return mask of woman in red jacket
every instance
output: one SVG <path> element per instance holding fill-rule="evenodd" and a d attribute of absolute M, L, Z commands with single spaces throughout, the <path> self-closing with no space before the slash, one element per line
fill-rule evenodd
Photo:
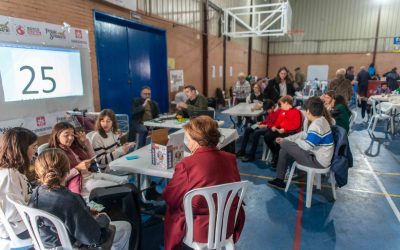
<path fill-rule="evenodd" d="M 275 143 L 275 139 L 278 137 L 286 137 L 292 134 L 299 132 L 301 129 L 302 117 L 301 113 L 297 108 L 293 107 L 293 97 L 287 95 L 279 99 L 279 103 L 282 110 L 275 123 L 271 128 L 267 130 L 264 136 L 265 142 L 273 154 L 273 158 L 271 164 L 273 168 L 275 168 L 279 156 L 279 152 L 280 148 L 279 144 Z"/>
<path fill-rule="evenodd" d="M 218 150 L 216 147 L 219 141 L 220 135 L 216 122 L 207 116 L 199 116 L 184 126 L 187 145 L 192 155 L 181 160 L 176 166 L 173 177 L 163 192 L 163 197 L 167 204 L 167 210 L 165 219 L 164 238 L 164 246 L 166 250 L 179 249 L 183 248 L 182 242 L 186 232 L 185 216 L 183 205 L 184 194 L 193 189 L 241 181 L 240 180 L 240 175 L 237 167 L 236 158 L 233 154 Z M 208 239 L 208 227 L 209 213 L 207 203 L 203 198 L 196 197 L 193 201 L 194 225 L 193 223 L 194 237 L 194 241 L 199 242 L 206 243 Z M 235 217 L 235 213 L 237 206 L 234 202 L 231 208 L 228 221 L 227 238 L 232 235 L 235 242 L 239 239 L 240 234 L 244 224 L 244 210 L 241 208 L 237 218 L 236 225 L 234 225 Z"/>

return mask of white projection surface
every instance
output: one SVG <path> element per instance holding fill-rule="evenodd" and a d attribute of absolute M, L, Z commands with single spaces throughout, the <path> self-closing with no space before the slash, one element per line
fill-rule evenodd
<path fill-rule="evenodd" d="M 80 50 L 72 49 L 45 47 L 13 44 L 0 44 L 0 80 L 2 87 L 5 102 L 10 102 L 54 98 L 72 96 L 82 96 L 84 93 L 82 77 L 81 54 Z"/>

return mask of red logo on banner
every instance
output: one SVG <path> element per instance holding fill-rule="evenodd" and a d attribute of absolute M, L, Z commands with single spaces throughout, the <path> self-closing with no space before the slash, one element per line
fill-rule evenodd
<path fill-rule="evenodd" d="M 18 25 L 16 29 L 17 34 L 20 35 L 24 35 L 25 33 L 24 27 L 20 25 Z"/>
<path fill-rule="evenodd" d="M 38 127 L 44 126 L 46 125 L 46 121 L 44 116 L 39 116 L 41 117 L 36 117 L 36 122 Z"/>
<path fill-rule="evenodd" d="M 82 31 L 78 29 L 75 29 L 75 37 L 79 39 L 82 39 L 83 38 L 82 33 Z"/>

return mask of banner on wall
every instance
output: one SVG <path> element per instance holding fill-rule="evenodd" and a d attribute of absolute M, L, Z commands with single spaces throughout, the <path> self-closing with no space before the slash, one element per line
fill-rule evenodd
<path fill-rule="evenodd" d="M 65 112 L 56 112 L 54 113 L 42 114 L 35 116 L 16 119 L 5 121 L 0 121 L 0 136 L 5 133 L 9 129 L 15 127 L 23 127 L 28 129 L 32 131 L 39 136 L 47 135 L 51 133 L 52 128 L 56 123 L 65 121 L 73 123 L 72 117 Z"/>
<path fill-rule="evenodd" d="M 178 91 L 180 86 L 184 86 L 184 75 L 183 70 L 170 70 L 170 80 L 171 86 L 170 91 L 173 92 L 174 92 Z"/>
<path fill-rule="evenodd" d="M 59 25 L 17 18 L 6 16 L 0 16 L 0 41 L 5 42 L 28 44 L 48 45 L 66 47 L 89 48 L 88 31 L 84 29 Z"/>

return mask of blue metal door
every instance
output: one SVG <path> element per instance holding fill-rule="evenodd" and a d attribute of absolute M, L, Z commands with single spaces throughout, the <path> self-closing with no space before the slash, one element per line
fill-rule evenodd
<path fill-rule="evenodd" d="M 164 30 L 141 24 L 95 11 L 94 13 L 95 24 L 96 49 L 98 68 L 100 101 L 101 109 L 108 108 L 112 109 L 117 113 L 123 113 L 131 116 L 131 105 L 133 97 L 138 97 L 142 86 L 149 85 L 152 89 L 152 98 L 159 103 L 161 112 L 166 112 L 168 109 L 168 83 L 167 60 L 166 35 Z"/>

